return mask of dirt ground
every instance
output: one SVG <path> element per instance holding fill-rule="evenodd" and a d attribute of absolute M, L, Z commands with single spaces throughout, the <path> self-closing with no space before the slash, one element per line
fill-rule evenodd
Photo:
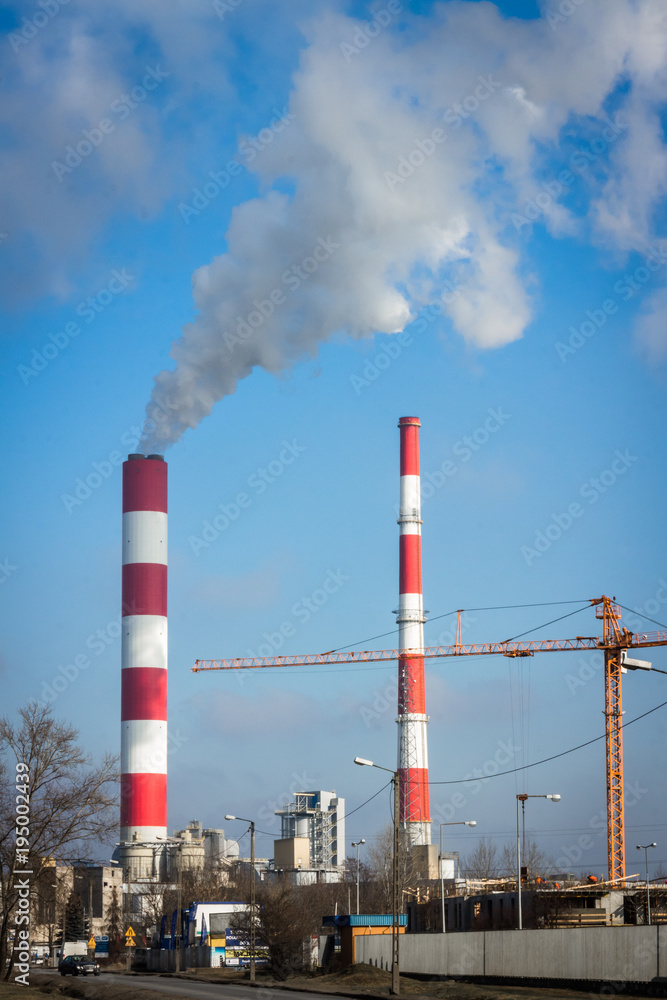
<path fill-rule="evenodd" d="M 580 1000 L 601 995 L 593 989 L 590 994 L 562 989 L 543 989 L 528 987 L 484 985 L 447 980 L 443 981 L 422 981 L 401 975 L 401 994 L 441 1000 Z M 55 975 L 31 975 L 32 987 L 0 983 L 0 1000 L 26 1000 L 26 994 L 49 994 L 81 1000 L 134 1000 L 138 993 L 132 988 L 132 980 L 128 977 L 128 984 L 105 983 L 103 974 L 100 978 L 74 978 Z M 387 997 L 392 976 L 388 972 L 368 966 L 362 966 L 331 975 L 294 977 L 284 984 L 279 984 L 266 975 L 258 975 L 258 985 L 266 987 L 283 986 L 289 989 L 342 995 L 349 994 L 373 997 Z M 183 978 L 222 983 L 249 983 L 242 974 L 228 970 L 206 969 L 181 974 Z M 141 989 L 141 1000 L 165 1000 L 165 994 L 157 991 Z M 189 1000 L 171 993 L 169 1000 Z M 622 994 L 624 1000 L 636 1000 L 628 995 Z"/>

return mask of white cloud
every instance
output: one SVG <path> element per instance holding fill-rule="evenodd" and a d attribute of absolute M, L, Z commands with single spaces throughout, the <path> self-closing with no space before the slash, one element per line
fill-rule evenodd
<path fill-rule="evenodd" d="M 545 19 L 503 18 L 493 3 L 456 2 L 435 5 L 428 19 L 405 13 L 401 32 L 388 25 L 350 55 L 350 40 L 362 37 L 360 23 L 337 12 L 343 0 L 331 0 L 330 10 L 295 0 L 288 18 L 270 3 L 242 4 L 222 23 L 208 0 L 162 4 L 154 0 L 100 0 L 94 12 L 66 7 L 16 55 L 7 72 L 0 121 L 8 138 L 0 153 L 5 190 L 0 251 L 17 263 L 3 272 L 8 295 L 71 294 L 72 279 L 112 220 L 157 214 L 176 191 L 188 190 L 193 161 L 200 170 L 216 164 L 221 136 L 236 142 L 237 118 L 246 110 L 227 77 L 226 64 L 240 37 L 262 48 L 262 31 L 284 31 L 308 11 L 304 48 L 283 127 L 250 165 L 264 194 L 235 208 L 226 237 L 226 251 L 195 272 L 192 285 L 197 316 L 171 348 L 175 369 L 158 374 L 149 411 L 161 418 L 144 443 L 151 449 L 169 444 L 197 423 L 257 365 L 275 374 L 318 351 L 320 343 L 342 332 L 356 339 L 403 330 L 424 304 L 454 285 L 458 293 L 444 295 L 445 311 L 460 334 L 475 347 L 495 348 L 522 337 L 534 311 L 521 255 L 528 227 L 517 232 L 510 219 L 566 161 L 573 143 L 597 137 L 611 119 L 626 125 L 577 183 L 586 210 L 573 215 L 556 195 L 539 216 L 554 237 L 572 233 L 619 255 L 643 249 L 655 238 L 655 218 L 665 194 L 667 156 L 659 112 L 667 92 L 667 13 L 661 0 L 588 0 L 553 30 Z M 147 65 L 158 65 L 170 76 L 72 171 L 57 177 L 51 163 L 108 115 L 114 101 L 140 83 Z"/>
<path fill-rule="evenodd" d="M 330 12 L 312 21 L 289 107 L 295 118 L 262 156 L 256 167 L 265 187 L 286 176 L 294 186 L 293 196 L 272 192 L 236 208 L 227 237 L 227 252 L 194 274 L 194 298 L 199 313 L 171 350 L 177 368 L 159 374 L 148 413 L 158 415 L 157 427 L 147 430 L 147 447 L 166 446 L 196 424 L 257 365 L 275 373 L 316 352 L 320 343 L 341 330 L 356 338 L 403 329 L 426 299 L 439 293 L 447 277 L 459 290 L 445 299 L 445 309 L 459 334 L 478 347 L 497 347 L 521 337 L 533 315 L 515 233 L 507 227 L 511 210 L 538 190 L 546 168 L 557 158 L 563 129 L 602 130 L 615 104 L 629 126 L 596 166 L 589 219 L 577 220 L 556 201 L 543 216 L 555 235 L 573 231 L 625 251 L 638 247 L 649 236 L 651 212 L 664 191 L 664 145 L 658 120 L 645 106 L 664 99 L 664 16 L 653 0 L 607 4 L 590 0 L 557 32 L 543 20 L 503 19 L 492 4 L 454 3 L 437 7 L 430 21 L 407 17 L 408 31 L 399 35 L 385 29 L 356 54 L 343 59 L 341 45 L 354 37 L 356 22 Z M 311 254 L 319 239 L 334 248 L 292 291 L 285 278 Z M 270 317 L 257 312 L 273 292 L 280 301 Z"/>

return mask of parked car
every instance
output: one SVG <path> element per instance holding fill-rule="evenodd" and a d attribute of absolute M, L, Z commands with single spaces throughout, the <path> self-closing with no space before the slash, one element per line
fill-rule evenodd
<path fill-rule="evenodd" d="M 100 975 L 100 966 L 94 959 L 90 959 L 85 956 L 79 955 L 68 956 L 61 960 L 58 967 L 60 974 L 63 976 L 70 974 L 74 976 L 91 974 Z"/>

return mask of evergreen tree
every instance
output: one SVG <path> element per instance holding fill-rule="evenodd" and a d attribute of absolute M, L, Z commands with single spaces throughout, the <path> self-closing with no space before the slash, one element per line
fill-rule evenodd
<path fill-rule="evenodd" d="M 66 905 L 65 918 L 65 941 L 79 941 L 84 939 L 85 935 L 85 931 L 83 907 L 81 899 L 79 895 L 72 892 Z"/>
<path fill-rule="evenodd" d="M 109 940 L 109 957 L 111 961 L 116 961 L 120 956 L 122 948 L 122 931 L 121 912 L 118 897 L 117 887 L 113 886 L 111 901 L 109 906 L 107 932 Z"/>

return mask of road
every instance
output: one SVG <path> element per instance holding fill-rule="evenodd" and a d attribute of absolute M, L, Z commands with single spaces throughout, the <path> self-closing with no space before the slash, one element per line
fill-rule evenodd
<path fill-rule="evenodd" d="M 136 990 L 146 989 L 161 992 L 166 994 L 190 997 L 194 1000 L 218 1000 L 222 997 L 226 1000 L 322 1000 L 328 995 L 317 992 L 296 991 L 263 987 L 251 987 L 238 984 L 208 983 L 185 979 L 154 975 L 146 976 L 130 976 L 120 973 L 104 973 L 99 977 L 85 977 L 85 982 L 120 985 Z M 45 974 L 53 975 L 53 970 L 46 969 L 30 968 L 31 981 Z"/>
<path fill-rule="evenodd" d="M 184 979 L 159 976 L 135 976 L 129 977 L 123 974 L 109 973 L 99 977 L 99 982 L 112 982 L 134 988 L 150 989 L 166 993 L 192 997 L 201 1000 L 223 997 L 227 1000 L 323 1000 L 323 993 L 296 991 L 258 987 L 251 987 L 237 984 L 207 983 Z"/>

